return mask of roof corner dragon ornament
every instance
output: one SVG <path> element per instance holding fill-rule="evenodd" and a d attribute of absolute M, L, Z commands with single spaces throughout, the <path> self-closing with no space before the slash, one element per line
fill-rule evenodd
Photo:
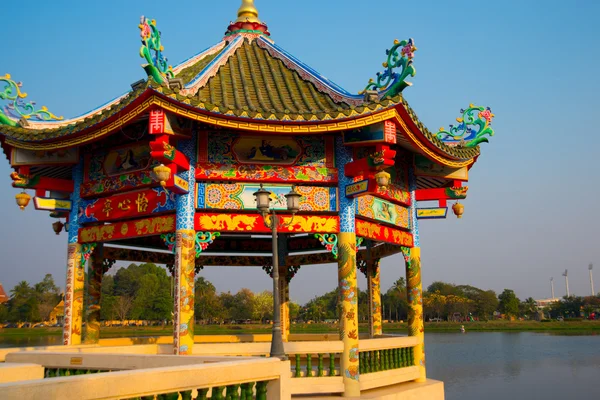
<path fill-rule="evenodd" d="M 48 110 L 46 106 L 36 109 L 35 102 L 31 101 L 27 102 L 23 99 L 27 98 L 27 93 L 21 92 L 22 83 L 13 81 L 10 74 L 6 74 L 0 77 L 0 81 L 5 84 L 4 90 L 0 91 L 0 100 L 7 100 L 8 104 L 2 109 L 0 109 L 0 125 L 19 126 L 18 120 L 26 120 L 30 119 L 40 121 L 63 120 L 62 116 L 57 116 Z"/>
<path fill-rule="evenodd" d="M 376 82 L 371 78 L 364 90 L 359 93 L 359 95 L 371 90 L 376 90 L 383 94 L 382 98 L 394 97 L 402 92 L 407 87 L 413 84 L 405 80 L 410 76 L 413 77 L 416 75 L 416 70 L 413 64 L 414 53 L 417 51 L 412 38 L 400 41 L 395 40 L 391 49 L 386 50 L 387 61 L 382 64 L 385 69 L 384 73 L 378 72 L 376 75 Z M 396 72 L 397 67 L 401 70 Z"/>
<path fill-rule="evenodd" d="M 168 60 L 164 57 L 163 52 L 164 48 L 161 43 L 161 33 L 156 26 L 156 20 L 150 20 L 142 15 L 139 26 L 140 30 L 140 35 L 142 39 L 142 45 L 139 52 L 140 56 L 148 62 L 143 67 L 149 77 L 151 77 L 158 83 L 163 83 L 167 80 L 174 77 L 172 66 L 168 65 Z"/>
<path fill-rule="evenodd" d="M 469 148 L 474 147 L 482 143 L 489 143 L 487 136 L 494 136 L 494 131 L 491 127 L 491 122 L 495 115 L 492 112 L 490 107 L 475 106 L 471 103 L 468 108 L 459 110 L 464 115 L 456 119 L 459 124 L 455 126 L 451 124 L 449 130 L 445 130 L 442 126 L 437 133 L 436 137 L 449 145 L 459 146 Z"/>

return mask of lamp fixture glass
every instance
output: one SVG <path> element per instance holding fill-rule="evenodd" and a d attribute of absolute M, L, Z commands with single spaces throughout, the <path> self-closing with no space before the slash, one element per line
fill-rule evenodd
<path fill-rule="evenodd" d="M 298 193 L 297 193 L 295 189 L 295 185 L 293 185 L 290 192 L 287 194 L 285 196 L 287 200 L 287 209 L 293 214 L 297 213 L 299 210 L 299 203 L 300 199 L 302 196 Z"/>
<path fill-rule="evenodd" d="M 261 214 L 265 214 L 269 212 L 270 205 L 271 199 L 271 192 L 264 189 L 261 183 L 258 191 L 254 193 L 255 199 L 257 204 L 257 208 Z"/>

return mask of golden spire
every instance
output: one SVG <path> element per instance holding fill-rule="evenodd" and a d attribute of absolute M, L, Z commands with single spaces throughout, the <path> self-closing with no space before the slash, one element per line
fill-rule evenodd
<path fill-rule="evenodd" d="M 242 0 L 242 4 L 238 10 L 238 19 L 234 22 L 244 22 L 248 21 L 251 22 L 255 22 L 262 23 L 258 18 L 258 11 L 254 4 L 254 0 Z"/>

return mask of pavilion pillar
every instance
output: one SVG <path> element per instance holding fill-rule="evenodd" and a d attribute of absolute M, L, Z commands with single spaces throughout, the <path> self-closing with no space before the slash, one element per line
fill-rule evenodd
<path fill-rule="evenodd" d="M 356 243 L 355 224 L 355 200 L 342 195 L 339 199 L 340 233 L 338 235 L 338 280 L 340 296 L 338 303 L 340 312 L 339 318 L 340 328 L 340 337 L 344 345 L 343 353 L 340 358 L 341 364 L 341 373 L 344 385 L 344 397 L 360 397 L 358 341 L 358 301 Z M 340 193 L 344 193 L 344 187 L 353 183 L 352 179 L 345 176 L 343 172 L 346 164 L 352 161 L 352 149 L 347 148 L 343 145 L 342 136 L 337 136 L 336 141 L 335 156 L 339 173 L 338 177 Z"/>
<path fill-rule="evenodd" d="M 83 299 L 85 275 L 81 259 L 81 246 L 78 241 L 78 233 L 80 226 L 78 222 L 78 213 L 80 201 L 80 186 L 83 179 L 83 160 L 82 160 L 73 168 L 72 177 L 74 184 L 74 189 L 71 195 L 72 207 L 69 217 L 68 229 L 67 267 L 66 276 L 64 309 L 63 342 L 64 345 L 77 345 L 81 343 L 81 336 L 83 309 Z"/>
<path fill-rule="evenodd" d="M 370 260 L 367 265 L 367 279 L 369 295 L 369 334 L 371 338 L 382 335 L 382 327 L 381 302 L 380 275 L 380 259 L 376 259 L 374 260 Z"/>
<path fill-rule="evenodd" d="M 408 303 L 408 332 L 409 336 L 415 336 L 420 339 L 419 344 L 413 348 L 414 364 L 419 367 L 420 375 L 416 382 L 426 382 L 426 365 L 424 343 L 424 322 L 422 292 L 420 239 L 417 215 L 416 192 L 416 179 L 413 169 L 409 167 L 409 187 L 411 195 L 411 231 L 413 235 L 414 243 L 414 248 L 401 247 L 405 260 Z"/>
<path fill-rule="evenodd" d="M 83 342 L 86 344 L 95 344 L 99 343 L 100 335 L 100 322 L 102 281 L 104 270 L 104 253 L 103 244 L 99 243 L 88 261 L 87 288 L 88 292 L 86 310 L 86 326 L 84 330 L 84 338 Z"/>
<path fill-rule="evenodd" d="M 174 314 L 173 353 L 177 355 L 191 355 L 194 343 L 194 294 L 196 250 L 196 233 L 194 229 L 195 201 L 194 197 L 196 192 L 195 177 L 196 149 L 196 140 L 193 136 L 191 140 L 179 141 L 178 148 L 190 161 L 190 169 L 178 175 L 189 183 L 189 193 L 178 195 L 176 201 L 176 228 L 174 274 Z"/>

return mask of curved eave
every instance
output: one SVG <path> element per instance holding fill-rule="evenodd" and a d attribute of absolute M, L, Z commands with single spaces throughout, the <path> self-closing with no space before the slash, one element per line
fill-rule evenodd
<path fill-rule="evenodd" d="M 73 133 L 54 138 L 38 139 L 41 134 L 48 134 L 47 130 L 40 131 L 17 127 L 0 126 L 0 132 L 4 137 L 5 144 L 13 147 L 32 150 L 50 150 L 73 147 L 96 141 L 108 136 L 155 107 L 159 107 L 177 115 L 210 125 L 244 131 L 279 134 L 320 134 L 360 128 L 388 120 L 395 120 L 401 128 L 402 134 L 406 136 L 415 149 L 439 164 L 458 168 L 471 165 L 479 152 L 478 148 L 469 150 L 477 152 L 473 157 L 462 159 L 452 152 L 457 149 L 445 145 L 441 141 L 437 143 L 421 130 L 409 116 L 402 104 L 393 104 L 387 107 L 380 106 L 363 114 L 320 121 L 279 121 L 261 120 L 213 112 L 192 105 L 174 98 L 176 94 L 166 95 L 149 87 L 134 96 L 129 97 L 93 124 L 82 123 L 71 128 Z M 6 135 L 7 131 L 13 131 L 16 135 Z M 25 135 L 29 136 L 28 140 L 21 137 Z"/>
<path fill-rule="evenodd" d="M 472 148 L 455 147 L 449 146 L 440 140 L 425 127 L 418 119 L 415 113 L 408 105 L 409 104 L 402 98 L 402 102 L 396 106 L 399 117 L 397 120 L 401 128 L 401 134 L 424 155 L 433 161 L 443 165 L 457 168 L 466 166 L 470 168 L 480 154 L 480 150 L 479 146 Z"/>
<path fill-rule="evenodd" d="M 372 108 L 366 107 L 362 114 L 348 117 L 343 114 L 339 117 L 316 121 L 298 121 L 290 120 L 282 121 L 260 120 L 213 112 L 187 104 L 185 100 L 181 101 L 161 93 L 151 88 L 147 88 L 140 93 L 132 92 L 137 96 L 130 96 L 121 103 L 92 122 L 84 122 L 70 127 L 69 133 L 54 137 L 47 137 L 60 130 L 35 130 L 19 127 L 0 126 L 0 131 L 7 145 L 18 148 L 34 150 L 50 150 L 73 147 L 99 140 L 109 135 L 155 107 L 159 107 L 180 116 L 211 125 L 246 131 L 281 134 L 318 134 L 355 129 L 398 117 L 393 103 L 386 107 L 377 105 Z M 39 139 L 43 134 L 46 138 Z"/>

